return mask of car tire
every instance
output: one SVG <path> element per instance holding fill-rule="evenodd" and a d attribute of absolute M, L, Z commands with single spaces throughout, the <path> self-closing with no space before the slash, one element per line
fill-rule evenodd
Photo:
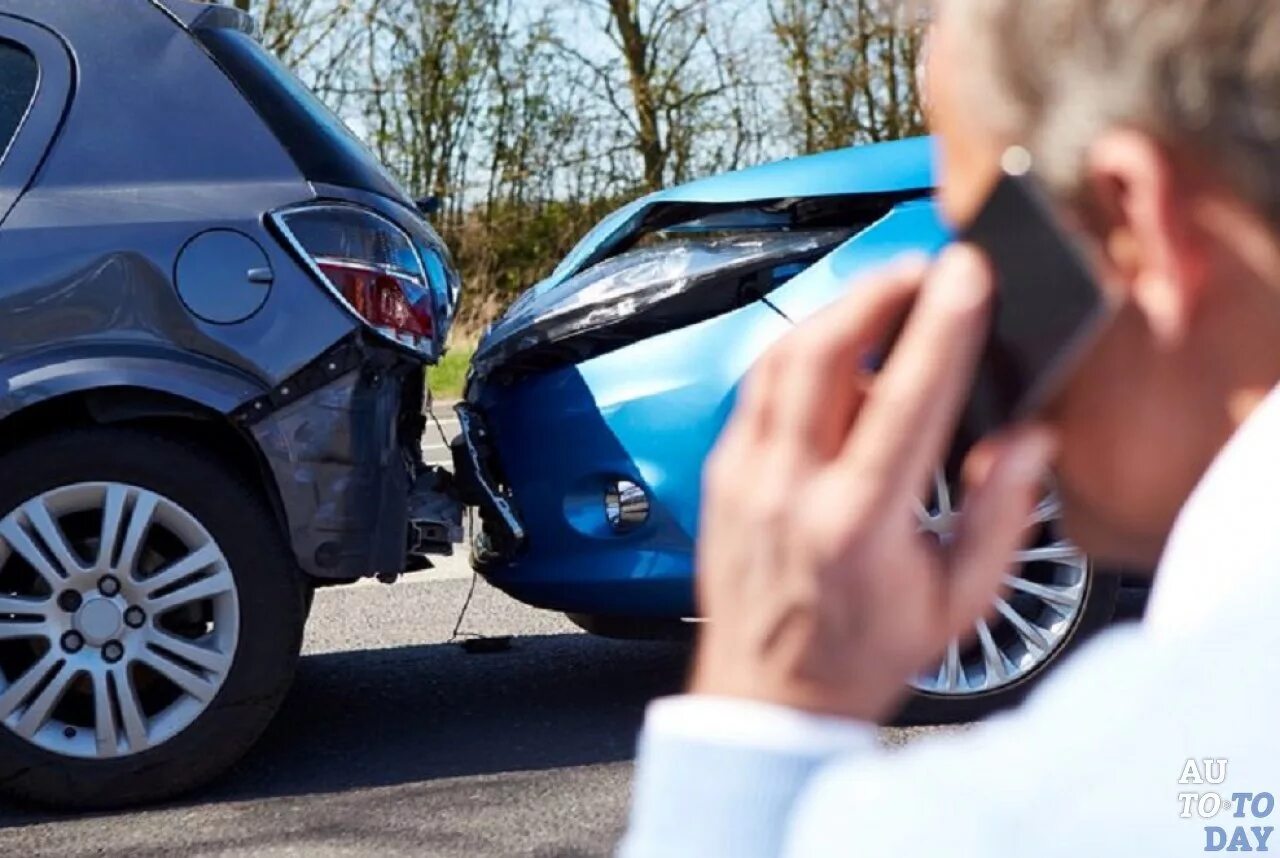
<path fill-rule="evenodd" d="M 44 614 L 39 626 L 46 638 L 66 625 L 78 636 L 76 651 L 67 648 L 67 631 L 40 656 L 41 639 L 13 640 L 16 615 L 0 613 L 0 791 L 10 798 L 61 809 L 107 809 L 167 799 L 205 784 L 236 763 L 263 733 L 289 689 L 301 646 L 306 587 L 269 507 L 256 485 L 210 451 L 161 434 L 119 427 L 76 430 L 43 439 L 0 456 L 0 597 L 12 610 L 18 593 Z M 47 509 L 75 559 L 42 548 L 62 571 L 79 562 L 60 594 L 13 543 L 18 530 L 44 537 L 27 510 Z M 15 658 L 61 658 L 65 662 L 13 708 L 25 676 Z M 57 684 L 63 687 L 47 715 L 41 697 Z M 97 577 L 105 567 L 121 574 L 113 585 Z M 98 538 L 93 540 L 93 500 L 99 497 Z M 100 642 L 109 633 L 121 640 Z M 52 591 L 43 601 L 35 591 Z M 5 690 L 16 692 L 5 704 Z"/>
<path fill-rule="evenodd" d="M 1087 574 L 1086 592 L 1078 614 L 1071 629 L 1067 632 L 1052 653 L 1016 682 L 991 692 L 960 696 L 942 696 L 916 690 L 894 723 L 898 726 L 945 725 L 976 721 L 1020 704 L 1049 671 L 1090 638 L 1113 623 L 1120 594 L 1120 577 L 1113 573 L 1090 569 Z"/>

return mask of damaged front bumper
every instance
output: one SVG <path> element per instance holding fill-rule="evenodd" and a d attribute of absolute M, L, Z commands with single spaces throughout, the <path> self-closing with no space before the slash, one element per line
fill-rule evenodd
<path fill-rule="evenodd" d="M 788 321 L 760 301 L 702 324 L 652 337 L 581 363 L 503 385 L 490 379 L 472 379 L 465 408 L 477 415 L 484 434 L 471 434 L 484 474 L 491 479 L 492 493 L 463 490 L 464 498 L 478 507 L 479 526 L 473 533 L 473 566 L 493 585 L 525 603 L 558 611 L 652 617 L 691 616 L 694 610 L 690 575 L 701 466 L 730 407 L 736 382 L 757 357 L 790 329 Z M 611 523 L 608 512 L 610 491 L 622 481 L 643 489 L 650 505 L 645 523 L 620 530 Z M 513 548 L 492 495 L 505 500 L 523 530 L 523 541 Z M 459 484 L 468 483 L 459 457 Z"/>
<path fill-rule="evenodd" d="M 351 580 L 374 575 L 396 575 L 411 568 L 421 568 L 426 554 L 450 553 L 454 544 L 462 541 L 462 511 L 449 474 L 425 466 L 421 451 L 424 428 L 425 382 L 422 364 L 397 350 L 358 337 L 340 344 L 266 396 L 245 405 L 236 416 L 256 441 L 278 492 L 282 515 L 301 570 L 320 579 Z"/>
<path fill-rule="evenodd" d="M 482 525 L 475 535 L 473 543 L 473 562 L 481 567 L 489 562 L 515 555 L 524 545 L 526 537 L 525 527 L 503 485 L 497 457 L 482 416 L 470 404 L 462 403 L 456 407 L 461 432 L 451 444 L 459 499 L 468 505 L 478 508 Z"/>

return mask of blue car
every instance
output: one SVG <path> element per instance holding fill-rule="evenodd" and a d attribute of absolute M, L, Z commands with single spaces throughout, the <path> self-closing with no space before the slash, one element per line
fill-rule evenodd
<path fill-rule="evenodd" d="M 910 251 L 934 253 L 950 239 L 934 204 L 931 142 L 917 139 L 799 158 L 689 184 L 644 198 L 614 213 L 591 232 L 548 279 L 526 292 L 489 331 L 478 348 L 460 414 L 463 431 L 454 448 L 464 498 L 479 508 L 482 525 L 473 538 L 473 564 L 490 582 L 523 602 L 567 613 L 588 630 L 616 637 L 652 637 L 694 617 L 693 548 L 698 527 L 701 469 L 732 409 L 739 384 L 754 362 L 779 338 L 846 292 L 859 275 Z M 1058 655 L 1113 616 L 1119 581 L 1094 573 L 1087 558 L 1057 533 L 1058 505 L 1047 495 L 1035 517 L 1038 532 L 991 621 L 979 624 L 971 641 L 955 641 L 937 668 L 918 678 L 904 720 L 942 722 L 973 718 L 1015 701 Z M 918 513 L 922 529 L 945 534 L 957 512 L 952 473 L 941 473 Z M 769 473 L 760 472 L 758 491 L 772 491 Z"/>

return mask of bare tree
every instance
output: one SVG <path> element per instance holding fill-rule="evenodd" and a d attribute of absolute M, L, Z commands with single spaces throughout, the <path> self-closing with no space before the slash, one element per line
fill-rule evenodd
<path fill-rule="evenodd" d="M 925 130 L 916 70 L 920 60 L 924 34 L 923 22 L 903 11 L 901 4 L 890 0 L 769 0 L 768 9 L 771 23 L 789 73 L 785 88 L 794 141 L 805 153 L 865 142 L 875 142 L 920 134 Z"/>
<path fill-rule="evenodd" d="M 580 22 L 595 26 L 604 36 L 605 51 L 601 53 L 562 38 L 561 47 L 591 71 L 599 96 L 607 104 L 640 162 L 643 188 L 658 189 L 672 181 L 686 180 L 694 170 L 695 141 L 707 105 L 728 91 L 729 83 L 717 73 L 715 48 L 710 42 L 712 10 L 715 4 L 707 0 L 574 0 L 572 6 Z"/>
<path fill-rule="evenodd" d="M 370 87 L 360 118 L 377 153 L 419 193 L 439 193 L 449 199 L 456 217 L 464 204 L 472 142 L 489 80 L 483 47 L 491 40 L 492 7 L 488 0 L 386 0 L 365 13 L 364 66 Z"/>
<path fill-rule="evenodd" d="M 360 38 L 358 2 L 374 8 L 383 0 L 234 0 L 235 6 L 254 15 L 263 45 L 296 71 L 311 88 L 330 99 L 332 106 L 340 107 L 352 76 L 352 49 Z"/>

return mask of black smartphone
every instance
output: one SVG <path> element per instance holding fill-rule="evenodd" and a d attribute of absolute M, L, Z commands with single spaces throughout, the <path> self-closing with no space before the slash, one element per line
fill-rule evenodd
<path fill-rule="evenodd" d="M 985 252 L 997 281 L 992 323 L 971 396 L 958 428 L 957 442 L 964 449 L 1006 425 L 1034 416 L 1060 391 L 1113 314 L 1108 301 L 1091 270 L 1086 249 L 1060 225 L 1046 191 L 1030 169 L 1005 172 L 982 209 L 959 238 Z M 1007 160 L 1030 163 L 1027 156 Z"/>

